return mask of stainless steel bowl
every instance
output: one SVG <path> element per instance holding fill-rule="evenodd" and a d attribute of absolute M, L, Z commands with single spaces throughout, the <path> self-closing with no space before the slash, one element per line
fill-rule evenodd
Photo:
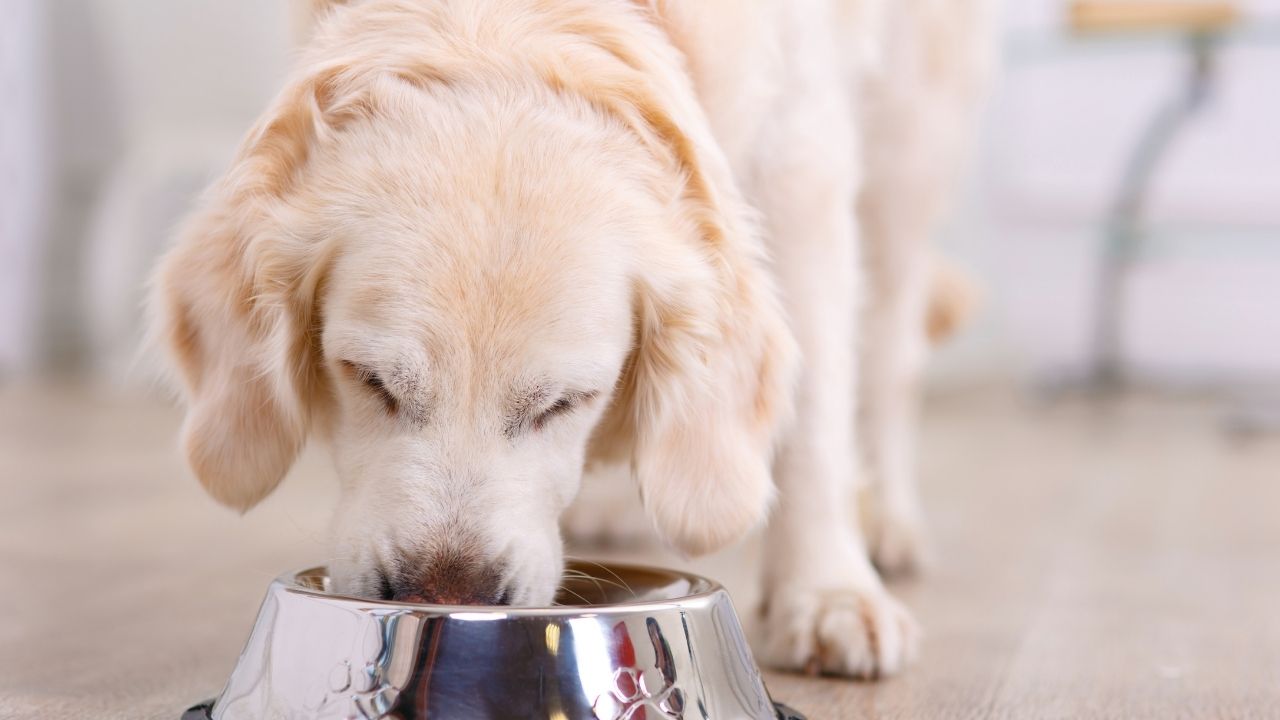
<path fill-rule="evenodd" d="M 623 564 L 573 563 L 559 605 L 545 608 L 443 606 L 374 601 L 331 594 L 325 567 L 280 577 L 271 584 L 246 647 L 220 696 L 188 710 L 183 720 L 228 720 L 381 718 L 451 720 L 535 718 L 555 720 L 664 720 L 687 717 L 720 720 L 774 720 L 801 716 L 771 702 L 726 590 L 706 578 L 676 571 Z"/>

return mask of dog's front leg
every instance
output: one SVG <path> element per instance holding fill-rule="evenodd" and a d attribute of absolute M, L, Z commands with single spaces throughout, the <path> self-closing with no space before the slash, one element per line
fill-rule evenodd
<path fill-rule="evenodd" d="M 894 178 L 877 178 L 874 168 L 862 197 L 860 217 L 868 292 L 859 360 L 861 381 L 860 436 L 870 492 L 861 518 L 867 521 L 871 550 L 877 566 L 885 573 L 910 573 L 927 563 L 927 544 L 917 484 L 915 464 L 919 385 L 927 352 L 926 319 L 932 273 L 928 239 L 934 216 L 919 197 L 932 188 L 925 183 L 903 183 Z"/>
<path fill-rule="evenodd" d="M 765 561 L 762 652 L 768 663 L 784 668 L 862 677 L 893 674 L 913 657 L 918 631 L 909 614 L 886 590 L 870 561 L 854 510 L 858 458 L 855 440 L 859 272 L 856 225 L 853 210 L 856 177 L 850 113 L 834 92 L 818 92 L 796 106 L 804 109 L 776 119 L 768 143 L 779 150 L 762 161 L 756 200 L 765 217 L 781 292 L 805 362 L 797 396 L 797 418 L 785 437 L 774 469 L 780 496 L 768 530 Z"/>

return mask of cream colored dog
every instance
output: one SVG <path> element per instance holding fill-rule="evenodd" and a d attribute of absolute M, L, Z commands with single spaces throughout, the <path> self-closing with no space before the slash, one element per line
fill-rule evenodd
<path fill-rule="evenodd" d="M 891 143 L 863 158 L 860 123 L 902 132 L 909 143 L 933 133 L 901 126 L 898 70 L 902 95 L 953 100 L 950 55 L 927 67 L 900 67 L 920 28 L 977 34 L 952 25 L 972 9 L 958 0 L 912 0 L 891 11 L 866 2 L 700 0 L 644 3 L 619 0 L 362 0 L 328 7 L 293 76 L 157 271 L 153 309 L 190 403 L 183 443 L 196 476 L 217 500 L 244 511 L 273 491 L 311 433 L 331 445 L 342 483 L 332 568 L 338 591 L 418 602 L 549 604 L 563 572 L 558 519 L 574 497 L 588 459 L 629 462 L 652 523 L 671 544 L 691 554 L 721 548 L 763 521 L 770 509 L 765 654 L 775 665 L 862 676 L 896 672 L 914 653 L 916 627 L 873 570 L 853 506 L 858 474 L 857 388 L 860 296 L 870 287 L 865 440 L 876 481 L 878 551 L 893 565 L 918 557 L 919 517 L 910 476 L 910 382 L 918 369 L 930 269 L 923 248 L 934 200 L 911 197 L 939 168 L 925 147 L 899 158 Z M 863 195 L 873 281 L 862 281 L 855 202 L 864 171 L 884 182 Z"/>

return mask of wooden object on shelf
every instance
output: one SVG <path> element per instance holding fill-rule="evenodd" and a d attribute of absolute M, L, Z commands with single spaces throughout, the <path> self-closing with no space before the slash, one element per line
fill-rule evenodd
<path fill-rule="evenodd" d="M 1224 0 L 1074 0 L 1070 6 L 1070 21 L 1072 29 L 1078 32 L 1135 32 L 1158 31 L 1208 32 L 1224 30 L 1239 21 L 1242 14 L 1237 3 Z"/>

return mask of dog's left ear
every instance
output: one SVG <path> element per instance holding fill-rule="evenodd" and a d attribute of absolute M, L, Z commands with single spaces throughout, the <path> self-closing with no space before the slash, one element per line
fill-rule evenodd
<path fill-rule="evenodd" d="M 654 191 L 669 204 L 670 232 L 643 240 L 636 254 L 635 344 L 610 411 L 597 430 L 592 449 L 596 457 L 630 458 L 646 510 L 662 537 L 685 553 L 701 555 L 737 540 L 764 519 L 773 496 L 772 461 L 779 427 L 789 420 L 798 353 L 778 301 L 757 227 L 677 59 L 659 56 L 644 48 L 662 47 L 660 40 L 631 49 L 620 39 L 608 47 L 623 63 L 598 62 L 563 81 L 630 126 L 665 167 L 666 186 Z"/>
<path fill-rule="evenodd" d="M 764 520 L 773 497 L 772 462 L 778 430 L 790 418 L 793 369 L 796 355 L 791 337 L 776 306 L 769 281 L 750 256 L 723 246 L 711 251 L 706 247 L 666 248 L 654 253 L 636 295 L 636 342 L 613 412 L 630 437 L 632 467 L 648 513 L 662 537 L 687 554 L 707 553 L 735 541 Z M 697 234 L 684 242 L 707 242 Z"/>

